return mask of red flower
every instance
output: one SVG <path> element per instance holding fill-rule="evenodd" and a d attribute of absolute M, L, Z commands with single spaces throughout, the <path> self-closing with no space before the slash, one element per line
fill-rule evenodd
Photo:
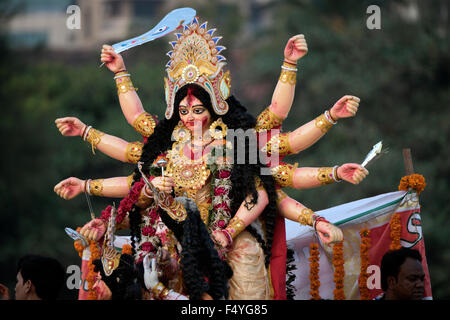
<path fill-rule="evenodd" d="M 229 212 L 230 212 L 230 209 L 225 202 L 223 202 L 214 206 L 214 210 L 224 209 L 222 210 Z"/>
<path fill-rule="evenodd" d="M 150 242 L 146 242 L 141 245 L 141 246 L 144 251 L 151 252 L 155 249 L 152 243 Z"/>
<path fill-rule="evenodd" d="M 156 211 L 158 210 L 153 209 L 151 210 L 149 215 L 150 219 L 157 220 L 159 216 L 158 212 Z"/>
<path fill-rule="evenodd" d="M 219 175 L 218 173 L 219 178 L 224 179 L 230 177 L 231 173 L 230 171 L 226 170 L 219 170 Z"/>
<path fill-rule="evenodd" d="M 152 226 L 147 226 L 142 228 L 142 235 L 147 236 L 151 236 L 155 235 L 155 231 L 156 232 L 155 228 L 151 227 Z"/>
<path fill-rule="evenodd" d="M 100 218 L 105 221 L 109 221 L 109 219 L 111 215 L 111 212 L 112 208 L 110 205 L 104 209 L 101 214 L 101 217 Z"/>
<path fill-rule="evenodd" d="M 214 195 L 217 196 L 222 196 L 228 194 L 228 190 L 226 188 L 222 187 L 218 187 L 214 189 Z"/>
<path fill-rule="evenodd" d="M 220 220 L 218 223 L 218 227 L 223 228 L 225 227 L 225 221 L 224 220 Z"/>

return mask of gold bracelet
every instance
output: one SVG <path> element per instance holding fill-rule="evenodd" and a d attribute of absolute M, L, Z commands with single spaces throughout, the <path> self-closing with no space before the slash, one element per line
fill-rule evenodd
<path fill-rule="evenodd" d="M 228 232 L 232 239 L 235 239 L 236 236 L 242 232 L 245 228 L 246 227 L 244 221 L 240 219 L 236 216 L 234 216 L 229 222 L 227 227 L 224 229 Z"/>
<path fill-rule="evenodd" d="M 277 194 L 277 205 L 279 205 L 287 196 L 287 195 L 282 189 L 278 189 L 276 190 Z"/>
<path fill-rule="evenodd" d="M 301 212 L 297 219 L 300 224 L 304 225 L 313 226 L 314 221 L 313 217 L 314 213 L 311 209 L 305 208 L 301 210 Z"/>
<path fill-rule="evenodd" d="M 332 167 L 322 167 L 318 169 L 317 179 L 318 179 L 321 185 L 326 185 L 332 183 L 336 181 L 333 179 L 335 169 Z"/>
<path fill-rule="evenodd" d="M 277 185 L 278 185 L 283 188 L 286 187 L 292 187 L 293 185 L 293 177 L 296 169 L 298 165 L 298 162 L 293 165 L 289 164 L 285 164 L 279 165 L 271 169 L 272 175 Z"/>
<path fill-rule="evenodd" d="M 255 129 L 258 132 L 267 130 L 271 130 L 273 128 L 281 126 L 282 123 L 284 119 L 281 118 L 274 113 L 270 109 L 270 107 L 267 107 L 262 113 L 258 115 L 256 124 Z"/>
<path fill-rule="evenodd" d="M 97 179 L 95 180 L 88 180 L 89 184 L 88 190 L 90 195 L 99 196 L 103 196 L 103 183 L 104 179 Z"/>
<path fill-rule="evenodd" d="M 132 184 L 134 180 L 134 173 L 132 174 L 127 177 L 127 181 L 128 189 L 131 189 Z"/>
<path fill-rule="evenodd" d="M 185 220 L 187 216 L 187 212 L 185 208 L 181 202 L 176 200 L 170 195 L 163 192 L 159 192 L 158 197 L 158 202 L 160 207 L 174 220 L 178 222 L 184 221 Z"/>
<path fill-rule="evenodd" d="M 315 118 L 315 126 L 320 129 L 323 133 L 327 133 L 334 124 L 332 123 L 326 118 L 325 113 Z"/>
<path fill-rule="evenodd" d="M 293 153 L 289 142 L 289 136 L 290 132 L 286 133 L 281 133 L 274 136 L 267 143 L 262 149 L 263 152 L 267 152 L 268 154 L 272 154 L 272 150 L 273 146 L 277 146 L 278 150 L 279 151 L 275 153 L 280 156 L 284 156 L 289 155 Z"/>
<path fill-rule="evenodd" d="M 286 62 L 283 62 L 281 73 L 279 79 L 280 82 L 284 83 L 288 83 L 292 85 L 295 85 L 296 83 L 296 76 L 297 68 L 294 68 L 293 65 Z"/>
<path fill-rule="evenodd" d="M 87 133 L 85 140 L 91 144 L 93 154 L 95 154 L 95 149 L 96 149 L 98 144 L 101 142 L 101 138 L 104 134 L 104 133 L 100 131 L 93 128 L 90 128 L 88 132 Z"/>
<path fill-rule="evenodd" d="M 160 294 L 159 296 L 161 300 L 165 300 L 169 294 L 170 292 L 170 290 L 166 288 L 164 288 Z"/>
<path fill-rule="evenodd" d="M 127 145 L 126 152 L 126 158 L 128 163 L 132 163 L 135 164 L 139 161 L 142 154 L 143 145 L 145 145 L 141 142 L 132 142 Z"/>
<path fill-rule="evenodd" d="M 146 112 L 142 112 L 136 119 L 133 123 L 133 126 L 137 132 L 141 134 L 143 136 L 148 137 L 153 133 L 156 126 L 156 122 L 152 115 Z"/>
<path fill-rule="evenodd" d="M 161 282 L 157 282 L 159 283 L 153 287 L 151 291 L 154 297 L 156 298 L 160 298 L 160 294 L 162 293 L 165 288 L 165 287 Z"/>
<path fill-rule="evenodd" d="M 137 91 L 138 89 L 134 87 L 130 77 L 130 75 L 127 71 L 123 71 L 117 73 L 114 78 L 116 82 L 116 86 L 118 91 L 118 95 L 122 94 L 120 93 L 125 93 L 129 91 Z"/>

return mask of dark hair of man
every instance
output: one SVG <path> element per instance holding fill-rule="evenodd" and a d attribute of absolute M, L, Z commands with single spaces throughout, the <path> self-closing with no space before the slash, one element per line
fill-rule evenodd
<path fill-rule="evenodd" d="M 27 254 L 18 261 L 17 272 L 20 272 L 24 282 L 30 280 L 33 285 L 34 285 L 37 296 L 43 300 L 56 300 L 63 285 L 64 284 L 65 274 L 63 267 L 56 259 L 39 255 Z"/>
<path fill-rule="evenodd" d="M 382 290 L 385 291 L 388 289 L 388 285 L 387 278 L 392 275 L 396 280 L 399 273 L 401 265 L 405 262 L 407 258 L 411 258 L 419 261 L 420 262 L 422 261 L 422 257 L 420 253 L 416 250 L 408 248 L 402 247 L 401 249 L 388 251 L 383 257 L 381 263 L 381 282 Z"/>

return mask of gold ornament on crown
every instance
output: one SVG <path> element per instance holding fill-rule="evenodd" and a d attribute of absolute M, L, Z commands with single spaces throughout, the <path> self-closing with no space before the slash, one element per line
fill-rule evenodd
<path fill-rule="evenodd" d="M 167 77 L 165 79 L 165 95 L 167 106 L 165 117 L 170 120 L 174 111 L 174 101 L 176 93 L 179 89 L 188 84 L 194 83 L 200 86 L 210 95 L 213 108 L 216 114 L 223 115 L 228 112 L 229 106 L 225 100 L 231 95 L 231 82 L 229 71 L 224 72 L 223 68 L 226 64 L 225 59 L 220 53 L 227 48 L 217 44 L 221 37 L 213 35 L 216 29 L 207 30 L 207 21 L 200 25 L 196 17 L 191 24 L 184 27 L 183 32 L 176 34 L 177 40 L 169 42 L 174 50 L 168 52 L 170 60 L 166 66 Z"/>

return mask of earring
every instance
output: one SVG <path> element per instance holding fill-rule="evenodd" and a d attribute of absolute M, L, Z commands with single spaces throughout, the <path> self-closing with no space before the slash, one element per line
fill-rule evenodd
<path fill-rule="evenodd" d="M 185 142 L 191 139 L 191 133 L 188 128 L 184 125 L 184 123 L 180 120 L 177 125 L 174 129 L 172 135 L 172 140 L 179 142 Z"/>
<path fill-rule="evenodd" d="M 211 124 L 209 130 L 211 137 L 212 137 L 217 140 L 224 139 L 222 138 L 226 137 L 227 131 L 227 125 L 224 123 L 223 122 L 221 118 L 219 118 Z"/>

